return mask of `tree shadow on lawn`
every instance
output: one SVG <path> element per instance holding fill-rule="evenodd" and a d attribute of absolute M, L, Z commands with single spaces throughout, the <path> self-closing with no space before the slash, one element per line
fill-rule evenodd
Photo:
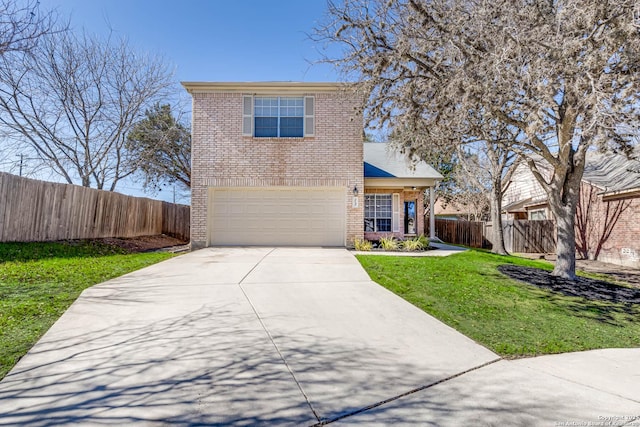
<path fill-rule="evenodd" d="M 613 316 L 617 314 L 623 314 L 635 319 L 640 313 L 640 289 L 621 286 L 601 280 L 579 277 L 574 280 L 570 280 L 554 276 L 548 271 L 536 268 L 505 264 L 497 267 L 500 272 L 511 278 L 557 294 L 583 299 L 582 304 L 576 301 L 565 305 L 582 316 L 596 319 L 600 321 L 620 326 L 619 319 Z"/>

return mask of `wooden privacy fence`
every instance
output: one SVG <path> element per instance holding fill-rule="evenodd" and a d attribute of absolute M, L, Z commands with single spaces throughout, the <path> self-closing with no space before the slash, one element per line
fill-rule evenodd
<path fill-rule="evenodd" d="M 519 253 L 548 253 L 555 252 L 556 247 L 555 234 L 555 223 L 551 220 L 509 220 L 503 222 L 505 248 L 508 252 Z"/>
<path fill-rule="evenodd" d="M 177 205 L 165 202 L 66 184 L 46 182 L 24 178 L 0 172 L 0 241 L 46 241 L 114 237 L 132 237 L 146 235 L 166 234 L 185 240 L 189 239 L 189 206 Z"/>
<path fill-rule="evenodd" d="M 162 234 L 166 234 L 187 241 L 190 239 L 190 207 L 188 206 L 175 204 L 166 202 L 162 202 Z"/>
<path fill-rule="evenodd" d="M 436 236 L 442 240 L 449 243 L 465 245 L 471 247 L 480 248 L 484 247 L 483 224 L 482 222 L 478 222 L 461 220 L 452 220 L 436 219 L 435 222 Z"/>
<path fill-rule="evenodd" d="M 555 238 L 555 223 L 551 220 L 505 220 L 503 225 L 505 248 L 508 252 L 519 253 L 548 253 L 555 252 L 556 245 Z M 449 243 L 460 244 L 471 247 L 482 248 L 492 248 L 492 223 L 488 223 L 459 220 L 450 220 L 436 219 L 436 235 L 442 240 Z"/>

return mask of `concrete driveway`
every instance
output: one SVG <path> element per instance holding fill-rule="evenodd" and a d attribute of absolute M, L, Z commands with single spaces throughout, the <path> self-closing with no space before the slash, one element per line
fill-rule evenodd
<path fill-rule="evenodd" d="M 631 425 L 640 414 L 640 350 L 612 350 L 506 361 L 372 282 L 351 253 L 343 249 L 283 248 L 210 248 L 187 254 L 88 289 L 0 384 L 0 425 L 56 426 L 61 425 L 284 425 L 309 426 L 332 422 L 336 425 L 560 425 L 573 422 L 611 422 L 596 425 Z"/>

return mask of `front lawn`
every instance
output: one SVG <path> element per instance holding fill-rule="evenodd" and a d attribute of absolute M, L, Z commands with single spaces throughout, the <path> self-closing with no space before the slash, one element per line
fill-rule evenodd
<path fill-rule="evenodd" d="M 173 254 L 165 253 L 128 253 L 118 247 L 96 243 L 77 242 L 73 243 L 0 243 L 0 380 L 4 377 L 8 372 L 75 300 L 83 290 L 93 285 L 169 258 Z"/>
<path fill-rule="evenodd" d="M 471 250 L 446 257 L 402 257 L 361 255 L 357 257 L 372 279 L 428 313 L 506 358 L 603 348 L 640 347 L 640 304 L 594 300 L 581 297 L 568 296 L 511 279 L 500 272 L 497 267 L 506 264 L 534 267 L 551 270 L 551 264 L 541 261 L 531 261 L 515 257 L 501 256 L 481 251 Z"/>

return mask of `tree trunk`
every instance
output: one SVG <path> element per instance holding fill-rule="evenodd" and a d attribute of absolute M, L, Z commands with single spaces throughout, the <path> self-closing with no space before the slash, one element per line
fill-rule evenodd
<path fill-rule="evenodd" d="M 575 220 L 575 204 L 567 206 L 552 208 L 556 221 L 556 239 L 557 243 L 556 250 L 557 259 L 555 265 L 552 275 L 572 280 L 576 278 L 575 272 L 576 268 Z"/>
<path fill-rule="evenodd" d="M 508 255 L 508 253 L 505 248 L 504 241 L 504 234 L 502 225 L 501 208 L 502 195 L 501 182 L 497 183 L 494 183 L 491 193 L 491 210 L 492 232 L 492 252 L 497 254 Z"/>

